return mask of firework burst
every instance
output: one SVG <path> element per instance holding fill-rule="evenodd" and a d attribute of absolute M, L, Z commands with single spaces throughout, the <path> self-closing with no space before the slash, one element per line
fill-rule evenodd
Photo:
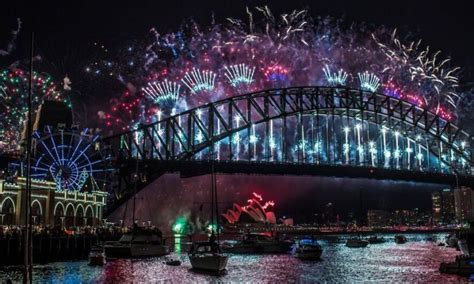
<path fill-rule="evenodd" d="M 380 84 L 380 79 L 375 75 L 367 71 L 362 73 L 358 73 L 359 82 L 360 84 L 360 88 L 367 91 L 374 92 L 379 88 Z"/>
<path fill-rule="evenodd" d="M 331 86 L 342 86 L 346 85 L 346 81 L 348 76 L 347 72 L 341 69 L 337 72 L 331 72 L 331 71 L 328 65 L 326 65 L 323 69 L 324 74 L 326 78 L 327 83 Z"/>
<path fill-rule="evenodd" d="M 166 79 L 161 82 L 149 82 L 142 90 L 153 102 L 160 106 L 170 106 L 174 107 L 178 100 L 180 95 L 181 90 L 181 86 L 175 82 L 170 82 Z"/>
<path fill-rule="evenodd" d="M 0 132 L 2 139 L 0 146 L 0 153 L 13 151 L 17 150 L 20 144 L 20 133 L 23 127 L 25 121 L 28 108 L 27 102 L 29 91 L 28 85 L 29 78 L 29 74 L 18 68 L 14 69 L 5 69 L 0 72 Z M 33 111 L 36 111 L 41 103 L 46 100 L 58 100 L 63 101 L 70 105 L 69 101 L 62 98 L 61 94 L 57 89 L 52 77 L 47 74 L 34 72 L 32 78 L 33 95 L 32 104 Z"/>
<path fill-rule="evenodd" d="M 237 87 L 240 85 L 248 85 L 252 83 L 255 70 L 255 67 L 250 67 L 245 64 L 239 64 L 237 65 L 232 65 L 228 67 L 226 65 L 225 70 L 225 75 L 232 87 Z"/>
<path fill-rule="evenodd" d="M 121 47 L 120 60 L 111 60 L 111 52 L 107 50 L 105 60 L 96 60 L 89 70 L 90 74 L 98 73 L 108 77 L 112 74 L 121 82 L 129 82 L 147 92 L 154 82 L 178 82 L 183 86 L 179 101 L 178 112 L 210 102 L 237 95 L 244 92 L 291 86 L 330 85 L 357 88 L 372 92 L 380 91 L 423 107 L 452 120 L 456 118 L 456 107 L 461 96 L 457 91 L 458 83 L 458 68 L 450 67 L 449 60 L 440 59 L 440 53 L 432 54 L 427 47 L 423 49 L 420 42 L 405 43 L 397 38 L 396 33 L 383 27 L 373 29 L 361 24 L 341 25 L 342 21 L 331 18 L 311 19 L 305 10 L 275 16 L 267 7 L 259 7 L 254 10 L 248 9 L 249 20 L 231 19 L 226 23 L 203 27 L 192 21 L 184 23 L 181 30 L 160 35 L 155 29 L 151 29 L 152 41 L 145 44 L 139 42 L 126 48 Z M 128 120 L 128 125 L 142 120 L 143 113 L 151 113 L 148 108 L 156 108 L 156 96 L 175 99 L 177 90 L 161 85 L 162 91 L 155 90 L 150 100 L 139 100 L 145 110 Z M 397 93 L 390 93 L 386 86 L 390 81 L 395 87 Z M 107 68 L 120 71 L 104 72 Z M 255 67 L 248 66 L 250 61 Z"/>
<path fill-rule="evenodd" d="M 214 88 L 216 76 L 215 72 L 209 71 L 202 71 L 193 67 L 192 71 L 186 73 L 181 81 L 189 90 L 192 94 L 196 94 L 202 91 L 212 91 Z"/>

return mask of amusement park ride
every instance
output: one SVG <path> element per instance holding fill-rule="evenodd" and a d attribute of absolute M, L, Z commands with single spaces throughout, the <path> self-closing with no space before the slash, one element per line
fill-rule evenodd
<path fill-rule="evenodd" d="M 98 136 L 94 136 L 86 129 L 82 131 L 72 124 L 72 115 L 70 109 L 60 102 L 46 101 L 40 107 L 33 126 L 33 151 L 31 166 L 31 183 L 32 197 L 31 201 L 35 224 L 56 225 L 64 227 L 98 224 L 102 221 L 102 213 L 106 204 L 107 194 L 105 190 L 106 181 L 110 170 L 107 157 L 103 155 L 98 143 Z M 0 180 L 0 209 L 5 216 L 3 224 L 20 224 L 24 221 L 22 217 L 24 209 L 21 201 L 26 184 L 24 176 L 26 165 L 21 162 L 12 162 L 9 169 L 10 175 L 4 180 Z"/>

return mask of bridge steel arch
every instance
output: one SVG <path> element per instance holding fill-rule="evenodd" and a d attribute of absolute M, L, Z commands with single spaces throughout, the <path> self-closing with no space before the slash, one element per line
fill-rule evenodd
<path fill-rule="evenodd" d="M 103 139 L 119 158 L 175 162 L 198 160 L 241 161 L 293 164 L 342 165 L 463 175 L 472 176 L 472 160 L 470 146 L 471 136 L 454 124 L 431 112 L 406 101 L 381 94 L 346 88 L 330 87 L 293 87 L 258 92 L 233 97 L 200 106 L 166 118 L 153 124 L 141 126 L 135 130 Z"/>

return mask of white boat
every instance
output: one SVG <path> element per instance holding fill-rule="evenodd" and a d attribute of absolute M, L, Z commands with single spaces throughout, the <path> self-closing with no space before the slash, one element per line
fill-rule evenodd
<path fill-rule="evenodd" d="M 193 243 L 189 256 L 192 268 L 196 270 L 200 270 L 219 273 L 219 272 L 225 271 L 228 259 L 228 256 L 220 252 L 220 250 L 217 244 L 213 244 L 209 242 L 202 242 L 200 243 Z"/>
<path fill-rule="evenodd" d="M 219 273 L 225 270 L 228 260 L 228 256 L 222 253 L 219 241 L 219 217 L 217 203 L 217 198 L 216 177 L 214 169 L 214 164 L 212 164 L 211 173 L 211 223 L 216 224 L 216 230 L 212 229 L 209 242 L 196 242 L 192 244 L 189 254 L 189 258 L 193 269 L 199 271 L 204 271 L 216 273 Z"/>
<path fill-rule="evenodd" d="M 88 264 L 92 266 L 100 266 L 105 265 L 106 261 L 106 257 L 104 249 L 101 247 L 92 247 L 89 253 L 88 258 L 89 263 Z"/>
<path fill-rule="evenodd" d="M 110 258 L 132 258 L 153 257 L 157 257 L 169 254 L 170 252 L 169 247 L 163 244 L 162 233 L 159 229 L 148 227 L 139 227 L 134 221 L 132 231 L 123 235 L 118 241 L 109 241 L 104 244 L 105 255 Z M 135 183 L 133 199 L 133 211 L 132 220 L 136 220 L 135 215 L 136 207 L 136 192 L 138 179 L 136 179 Z M 135 173 L 138 177 L 138 164 L 139 160 L 137 158 L 136 165 L 136 169 Z"/>
<path fill-rule="evenodd" d="M 152 257 L 156 257 L 166 255 L 170 253 L 169 247 L 162 244 L 162 240 L 160 236 L 152 231 L 142 230 L 135 230 L 131 233 L 125 234 L 117 241 L 106 242 L 104 246 L 106 256 L 110 258 L 129 258 Z"/>
<path fill-rule="evenodd" d="M 316 240 L 312 239 L 303 239 L 301 240 L 300 240 L 296 243 L 295 256 L 296 257 L 300 259 L 307 260 L 319 260 L 321 257 L 323 250 L 321 246 Z"/>
<path fill-rule="evenodd" d="M 353 238 L 349 238 L 346 242 L 346 246 L 348 247 L 355 248 L 360 248 L 367 247 L 369 243 L 367 240 L 362 239 L 359 237 L 351 237 Z"/>

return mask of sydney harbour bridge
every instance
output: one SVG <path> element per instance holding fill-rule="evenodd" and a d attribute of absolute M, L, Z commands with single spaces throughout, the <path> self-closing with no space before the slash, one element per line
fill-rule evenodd
<path fill-rule="evenodd" d="M 131 131 L 102 139 L 103 143 L 109 151 L 119 169 L 120 182 L 115 186 L 115 207 L 133 195 L 133 189 L 139 178 L 139 190 L 166 172 L 180 172 L 184 177 L 209 173 L 212 165 L 216 172 L 227 173 L 315 175 L 438 183 L 474 188 L 473 165 L 470 135 L 451 122 L 413 103 L 382 94 L 354 89 L 335 87 L 292 87 L 257 92 L 228 98 L 167 116 L 163 114 L 156 123 L 140 126 Z"/>

